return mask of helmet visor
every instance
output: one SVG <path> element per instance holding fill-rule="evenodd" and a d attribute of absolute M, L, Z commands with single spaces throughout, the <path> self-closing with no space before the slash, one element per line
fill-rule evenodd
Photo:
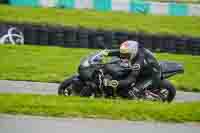
<path fill-rule="evenodd" d="M 130 53 L 120 53 L 120 58 L 125 59 L 130 59 Z"/>

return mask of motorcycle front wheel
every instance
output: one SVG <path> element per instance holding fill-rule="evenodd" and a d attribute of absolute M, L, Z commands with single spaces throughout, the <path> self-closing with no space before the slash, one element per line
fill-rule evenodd
<path fill-rule="evenodd" d="M 71 96 L 73 91 L 73 86 L 72 82 L 73 78 L 69 78 L 69 79 L 64 80 L 60 85 L 58 89 L 58 95 L 67 96 Z"/>
<path fill-rule="evenodd" d="M 92 91 L 90 87 L 84 85 L 79 82 L 78 86 L 77 83 L 73 82 L 74 77 L 71 77 L 71 78 L 64 80 L 60 85 L 58 89 L 58 95 L 65 96 L 77 96 L 86 97 L 90 97 L 92 95 Z"/>

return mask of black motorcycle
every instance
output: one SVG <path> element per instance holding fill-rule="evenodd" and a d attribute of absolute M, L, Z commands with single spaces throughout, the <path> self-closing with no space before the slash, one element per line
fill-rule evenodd
<path fill-rule="evenodd" d="M 87 57 L 82 60 L 79 67 L 86 68 L 88 69 L 91 74 L 92 71 L 92 78 L 97 87 L 93 89 L 86 83 L 84 79 L 81 79 L 80 75 L 78 74 L 71 77 L 67 79 L 61 83 L 58 89 L 58 93 L 59 95 L 70 96 L 84 96 L 91 97 L 89 96 L 100 97 L 116 97 L 129 98 L 123 94 L 123 90 L 118 90 L 117 85 L 117 80 L 112 80 L 111 85 L 107 86 L 105 83 L 107 75 L 104 70 L 106 65 L 113 64 L 115 64 L 118 60 L 117 58 L 113 58 L 109 61 L 105 63 L 101 63 L 100 59 L 98 59 L 101 55 L 103 51 L 100 51 Z M 184 71 L 183 66 L 180 64 L 173 62 L 164 61 L 160 61 L 159 64 L 160 64 L 162 73 L 161 74 L 161 81 L 159 86 L 161 87 L 157 88 L 152 88 L 152 82 L 147 82 L 142 86 L 143 90 L 139 92 L 138 93 L 138 90 L 131 89 L 134 91 L 131 91 L 133 96 L 132 99 L 141 99 L 166 102 L 171 102 L 174 98 L 176 94 L 176 90 L 175 88 L 170 81 L 167 80 L 168 78 L 173 76 L 179 73 L 183 73 Z M 141 77 L 141 80 L 137 80 L 142 82 L 143 77 Z"/>

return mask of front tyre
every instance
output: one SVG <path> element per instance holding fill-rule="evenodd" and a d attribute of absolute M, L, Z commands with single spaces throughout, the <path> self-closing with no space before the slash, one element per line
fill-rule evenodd
<path fill-rule="evenodd" d="M 176 90 L 172 83 L 170 81 L 166 80 L 162 80 L 160 86 L 160 90 L 159 94 L 163 102 L 167 102 L 165 101 L 169 102 L 173 102 L 172 101 L 174 98 L 176 94 Z"/>
<path fill-rule="evenodd" d="M 93 94 L 92 93 L 91 87 L 87 86 L 84 86 L 83 84 L 79 82 L 77 83 L 76 81 L 76 83 L 72 80 L 76 77 L 72 77 L 68 79 L 67 79 L 61 83 L 58 89 L 58 95 L 65 96 L 78 96 L 85 97 L 89 97 Z"/>
<path fill-rule="evenodd" d="M 68 79 L 67 79 L 63 81 L 60 85 L 58 89 L 58 95 L 67 96 L 71 96 L 73 91 L 73 87 L 72 80 L 73 82 L 73 77 Z"/>

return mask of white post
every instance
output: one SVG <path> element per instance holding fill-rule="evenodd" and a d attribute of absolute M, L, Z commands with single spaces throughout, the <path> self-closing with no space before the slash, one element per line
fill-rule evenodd
<path fill-rule="evenodd" d="M 130 1 L 132 0 L 112 0 L 112 10 L 121 11 L 127 11 L 127 13 L 130 9 Z"/>
<path fill-rule="evenodd" d="M 93 0 L 75 0 L 75 8 L 84 9 L 92 9 L 93 7 Z"/>
<path fill-rule="evenodd" d="M 56 7 L 58 0 L 40 0 L 40 6 L 45 7 Z"/>

